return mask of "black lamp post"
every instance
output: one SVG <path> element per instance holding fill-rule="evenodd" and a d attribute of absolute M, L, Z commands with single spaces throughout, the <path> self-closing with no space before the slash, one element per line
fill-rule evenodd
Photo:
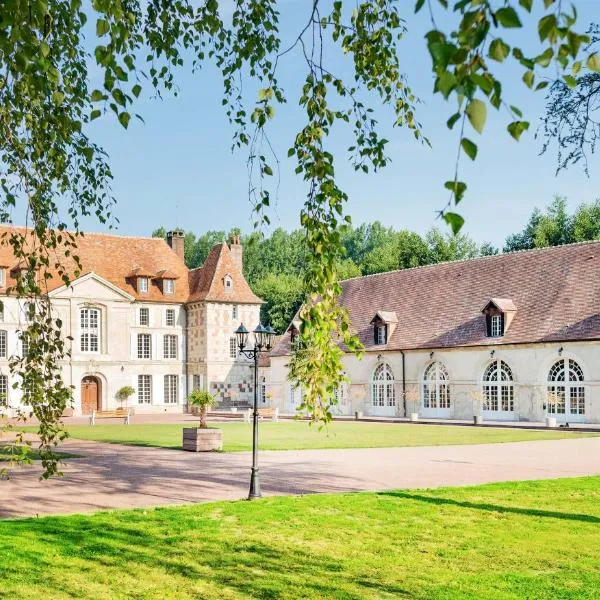
<path fill-rule="evenodd" d="M 238 347 L 241 355 L 254 360 L 254 397 L 253 420 L 253 449 L 250 488 L 248 499 L 253 499 L 261 497 L 258 469 L 258 375 L 259 354 L 271 351 L 273 339 L 275 332 L 270 326 L 265 327 L 260 323 L 253 332 L 254 336 L 254 348 L 246 348 L 249 333 L 242 323 L 235 332 Z"/>

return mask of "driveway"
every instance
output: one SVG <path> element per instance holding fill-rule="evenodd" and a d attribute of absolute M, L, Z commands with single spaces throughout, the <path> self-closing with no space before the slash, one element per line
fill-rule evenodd
<path fill-rule="evenodd" d="M 260 453 L 260 476 L 263 495 L 299 494 L 465 485 L 501 481 L 600 475 L 600 437 L 481 445 L 336 450 L 266 451 Z M 126 508 L 245 498 L 248 490 L 251 453 L 194 454 L 181 451 L 69 440 L 61 448 L 82 456 L 78 459 L 69 459 L 64 469 L 64 477 L 45 481 L 39 481 L 40 468 L 36 466 L 22 468 L 13 472 L 9 481 L 0 481 L 0 518 L 62 513 L 88 512 L 103 509 Z"/>

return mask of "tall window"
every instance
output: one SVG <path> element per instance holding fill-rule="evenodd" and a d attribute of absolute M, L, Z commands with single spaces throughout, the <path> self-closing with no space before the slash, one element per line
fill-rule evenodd
<path fill-rule="evenodd" d="M 5 273 L 5 269 L 1 268 L 0 269 L 0 287 L 4 288 L 6 284 Z"/>
<path fill-rule="evenodd" d="M 512 372 L 508 364 L 501 360 L 496 360 L 486 367 L 483 378 L 483 391 L 484 399 L 483 410 L 497 412 L 514 412 L 514 388 Z"/>
<path fill-rule="evenodd" d="M 142 307 L 140 308 L 139 309 L 139 318 L 138 316 L 140 326 L 148 326 L 149 324 L 149 308 L 147 307 Z"/>
<path fill-rule="evenodd" d="M 258 393 L 259 391 L 259 397 L 262 404 L 266 403 L 267 399 L 267 390 L 266 379 L 263 375 L 260 380 L 259 388 Z"/>
<path fill-rule="evenodd" d="M 164 375 L 164 404 L 173 404 L 177 403 L 178 397 L 178 375 Z"/>
<path fill-rule="evenodd" d="M 163 357 L 166 359 L 177 359 L 177 349 L 178 335 L 168 335 L 164 335 L 163 342 Z"/>
<path fill-rule="evenodd" d="M 172 279 L 164 279 L 163 282 L 163 292 L 166 294 L 172 294 L 174 293 L 174 289 L 175 281 Z"/>
<path fill-rule="evenodd" d="M 238 350 L 237 341 L 235 337 L 231 337 L 229 341 L 229 352 L 230 358 L 237 358 L 238 354 Z"/>
<path fill-rule="evenodd" d="M 138 334 L 137 339 L 137 354 L 138 358 L 143 359 L 150 359 L 152 354 L 151 351 L 151 334 Z"/>
<path fill-rule="evenodd" d="M 7 331 L 3 330 L 0 330 L 0 358 L 7 358 Z"/>
<path fill-rule="evenodd" d="M 100 344 L 100 310 L 93 308 L 84 308 L 80 310 L 80 350 L 83 352 L 99 352 Z"/>
<path fill-rule="evenodd" d="M 446 409 L 451 407 L 450 395 L 449 378 L 446 368 L 439 362 L 434 362 L 428 366 L 424 374 L 423 381 L 423 404 L 424 408 L 441 408 Z"/>
<path fill-rule="evenodd" d="M 138 375 L 138 404 L 151 404 L 152 400 L 152 375 Z"/>
<path fill-rule="evenodd" d="M 491 337 L 501 337 L 503 333 L 502 330 L 502 315 L 492 315 L 490 318 L 490 331 Z"/>
<path fill-rule="evenodd" d="M 232 318 L 233 320 L 237 320 L 238 318 L 238 307 L 237 305 L 233 305 L 232 312 Z"/>
<path fill-rule="evenodd" d="M 141 293 L 147 293 L 148 291 L 149 285 L 149 281 L 147 277 L 141 277 L 139 278 L 138 279 L 138 291 Z"/>
<path fill-rule="evenodd" d="M 394 385 L 394 377 L 390 367 L 385 362 L 378 365 L 373 374 L 372 383 L 372 404 L 376 407 L 391 407 L 396 405 Z"/>
<path fill-rule="evenodd" d="M 25 332 L 21 332 L 19 336 L 19 337 L 21 344 L 21 356 L 22 358 L 26 358 L 29 354 L 29 341 Z"/>
<path fill-rule="evenodd" d="M 170 309 L 166 309 L 166 326 L 171 327 L 175 326 L 175 309 L 169 308 Z"/>
<path fill-rule="evenodd" d="M 376 325 L 374 330 L 375 338 L 374 340 L 376 345 L 385 345 L 387 342 L 387 325 L 383 324 L 378 324 L 380 325 Z"/>
<path fill-rule="evenodd" d="M 4 375 L 0 375 L 0 406 L 4 406 L 4 407 L 8 406 L 8 376 Z"/>
<path fill-rule="evenodd" d="M 230 275 L 226 275 L 224 279 L 224 287 L 226 292 L 232 292 L 233 290 L 233 280 L 231 276 Z"/>
<path fill-rule="evenodd" d="M 558 414 L 585 415 L 585 392 L 583 371 L 577 362 L 571 359 L 560 359 L 551 367 L 548 378 L 547 401 L 547 410 L 549 414 Z"/>
<path fill-rule="evenodd" d="M 201 379 L 199 374 L 194 374 L 193 377 L 193 390 L 197 390 L 201 389 Z"/>

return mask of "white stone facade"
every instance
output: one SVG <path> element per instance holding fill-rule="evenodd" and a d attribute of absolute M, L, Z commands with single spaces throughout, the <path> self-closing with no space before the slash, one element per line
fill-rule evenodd
<path fill-rule="evenodd" d="M 344 364 L 349 383 L 339 396 L 340 403 L 335 410 L 341 414 L 351 415 L 358 411 L 371 416 L 404 417 L 415 411 L 422 417 L 430 418 L 470 420 L 475 413 L 480 414 L 488 421 L 524 421 L 541 422 L 548 416 L 556 417 L 558 422 L 581 423 L 600 423 L 600 341 L 580 341 L 574 342 L 469 348 L 458 348 L 428 351 L 404 351 L 404 360 L 401 352 L 366 352 L 361 361 L 352 355 L 345 355 Z M 289 356 L 273 356 L 267 374 L 267 387 L 273 399 L 272 403 L 284 413 L 291 413 L 299 405 L 300 390 L 293 390 L 287 378 Z M 426 406 L 426 382 L 431 390 L 436 384 L 424 379 L 427 368 L 437 361 L 445 368 L 448 379 L 437 382 L 435 408 Z M 579 366 L 584 381 L 549 382 L 550 369 L 559 361 L 566 361 L 567 369 L 575 363 Z M 392 375 L 393 393 L 383 393 L 383 407 L 377 396 L 377 383 L 373 379 L 378 365 L 387 364 Z M 487 366 L 501 360 L 508 367 L 513 380 L 483 381 Z M 566 386 L 567 402 L 564 410 L 548 402 L 548 391 Z M 440 386 L 447 384 L 449 401 L 440 402 Z M 485 398 L 493 399 L 497 393 L 499 406 L 486 406 Z M 502 407 L 502 393 L 506 403 Z M 496 388 L 497 392 L 483 388 Z M 407 398 L 405 407 L 403 390 Z M 406 371 L 403 378 L 403 363 Z"/>

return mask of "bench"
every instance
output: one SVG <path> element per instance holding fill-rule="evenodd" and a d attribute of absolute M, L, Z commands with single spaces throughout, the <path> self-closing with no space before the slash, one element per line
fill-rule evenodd
<path fill-rule="evenodd" d="M 263 408 L 260 408 L 257 410 L 259 419 L 270 419 L 275 422 L 278 421 L 279 413 L 279 409 L 272 407 L 267 407 Z M 245 422 L 250 422 L 251 418 L 252 420 L 253 411 L 252 409 L 248 409 L 244 414 L 244 418 Z"/>
<path fill-rule="evenodd" d="M 129 425 L 130 423 L 130 418 L 131 414 L 129 409 L 119 408 L 114 410 L 96 411 L 95 409 L 90 417 L 90 425 L 95 425 L 96 419 L 109 418 L 121 418 L 124 420 L 124 424 Z"/>

